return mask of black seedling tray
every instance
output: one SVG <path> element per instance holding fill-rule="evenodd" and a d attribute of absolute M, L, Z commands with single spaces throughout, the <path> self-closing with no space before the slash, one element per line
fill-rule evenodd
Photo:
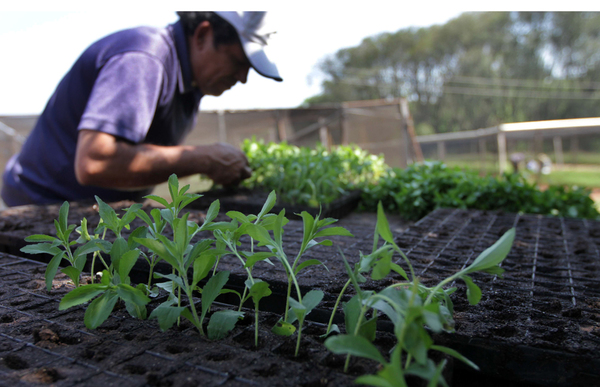
<path fill-rule="evenodd" d="M 261 210 L 270 192 L 258 190 L 252 190 L 242 187 L 234 189 L 218 189 L 198 193 L 204 195 L 190 204 L 189 208 L 201 210 L 206 210 L 218 198 L 220 205 L 221 212 L 233 211 L 237 211 L 247 214 L 258 214 Z M 274 213 L 278 213 L 285 208 L 287 219 L 300 219 L 299 214 L 304 211 L 314 216 L 321 214 L 321 218 L 328 217 L 340 219 L 348 215 L 356 209 L 360 200 L 361 195 L 361 191 L 352 191 L 329 204 L 325 205 L 321 208 L 278 202 L 270 212 Z"/>

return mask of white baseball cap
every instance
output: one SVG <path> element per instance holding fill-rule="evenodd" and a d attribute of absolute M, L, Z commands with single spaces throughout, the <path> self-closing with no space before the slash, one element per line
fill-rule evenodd
<path fill-rule="evenodd" d="M 261 75 L 279 81 L 283 81 L 276 66 L 268 57 L 266 51 L 268 41 L 270 37 L 275 31 L 269 30 L 265 22 L 266 12 L 246 12 L 224 11 L 214 12 L 228 22 L 236 29 L 242 46 L 247 57 L 252 67 Z"/>

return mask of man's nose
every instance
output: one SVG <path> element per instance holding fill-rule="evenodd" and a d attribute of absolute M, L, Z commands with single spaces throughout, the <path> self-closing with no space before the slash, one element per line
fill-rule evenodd
<path fill-rule="evenodd" d="M 240 83 L 245 84 L 247 80 L 247 77 L 249 72 L 250 66 L 248 65 L 244 66 L 242 66 L 238 72 L 237 77 L 237 79 Z"/>

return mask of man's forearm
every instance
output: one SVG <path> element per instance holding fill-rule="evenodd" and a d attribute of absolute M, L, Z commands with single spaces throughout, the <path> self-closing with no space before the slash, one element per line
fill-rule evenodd
<path fill-rule="evenodd" d="M 181 177 L 197 174 L 205 174 L 212 178 L 218 176 L 216 183 L 222 183 L 231 180 L 239 180 L 249 176 L 239 177 L 246 174 L 242 171 L 247 164 L 246 156 L 236 154 L 237 150 L 232 150 L 225 144 L 220 144 L 200 146 L 164 146 L 149 144 L 132 144 L 119 140 L 108 134 L 92 131 L 80 131 L 75 162 L 75 170 L 77 178 L 80 184 L 119 189 L 137 189 L 156 185 L 166 181 L 170 175 L 174 173 Z"/>

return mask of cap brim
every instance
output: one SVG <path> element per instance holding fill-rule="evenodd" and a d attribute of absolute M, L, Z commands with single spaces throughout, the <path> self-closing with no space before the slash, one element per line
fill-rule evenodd
<path fill-rule="evenodd" d="M 252 67 L 261 75 L 278 81 L 282 81 L 282 79 L 275 64 L 269 59 L 265 50 L 265 46 L 261 45 L 261 44 L 249 41 L 240 37 L 243 49 Z"/>

